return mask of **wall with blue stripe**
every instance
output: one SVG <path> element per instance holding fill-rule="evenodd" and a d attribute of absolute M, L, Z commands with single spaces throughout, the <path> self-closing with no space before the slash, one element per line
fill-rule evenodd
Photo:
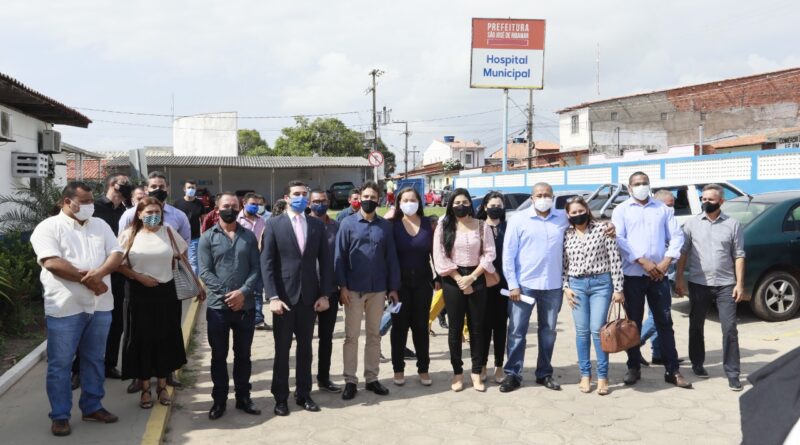
<path fill-rule="evenodd" d="M 652 181 L 660 180 L 693 182 L 708 181 L 728 181 L 750 194 L 787 190 L 800 190 L 800 149 L 781 149 L 775 150 L 745 152 L 656 160 L 642 160 L 620 163 L 589 165 L 560 168 L 549 168 L 526 170 L 517 170 L 501 173 L 454 177 L 454 187 L 467 188 L 472 195 L 480 196 L 491 190 L 529 193 L 536 182 L 546 182 L 552 185 L 555 191 L 578 190 L 592 191 L 601 185 L 607 183 L 627 182 L 633 172 L 642 171 L 648 174 Z"/>

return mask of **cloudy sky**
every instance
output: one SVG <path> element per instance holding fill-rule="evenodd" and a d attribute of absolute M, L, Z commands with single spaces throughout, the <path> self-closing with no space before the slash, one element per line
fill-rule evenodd
<path fill-rule="evenodd" d="M 79 109 L 95 121 L 88 129 L 61 128 L 66 141 L 90 150 L 124 150 L 150 145 L 171 145 L 170 114 L 183 115 L 220 111 L 237 111 L 241 117 L 356 112 L 339 116 L 348 125 L 361 131 L 370 122 L 369 71 L 375 67 L 385 71 L 378 84 L 378 105 L 390 107 L 395 120 L 414 120 L 409 145 L 424 149 L 432 139 L 448 134 L 496 147 L 501 143 L 502 91 L 469 88 L 471 17 L 546 18 L 545 89 L 534 93 L 536 116 L 535 139 L 558 140 L 557 109 L 596 98 L 596 47 L 600 44 L 600 98 L 800 66 L 795 34 L 800 5 L 796 0 L 765 0 L 740 5 L 729 1 L 536 1 L 532 0 L 458 1 L 247 1 L 243 0 L 137 1 L 72 0 L 68 1 L 4 0 L 0 9 L 0 36 L 3 42 L 0 70 L 41 92 Z M 282 127 L 293 124 L 291 119 L 240 119 L 239 128 L 255 128 L 272 144 Z M 510 129 L 523 129 L 527 92 L 511 92 Z M 400 124 L 382 128 L 383 138 L 400 154 L 403 143 Z M 89 109 L 156 114 L 161 116 L 109 113 Z M 472 116 L 440 120 L 433 119 L 464 114 Z"/>

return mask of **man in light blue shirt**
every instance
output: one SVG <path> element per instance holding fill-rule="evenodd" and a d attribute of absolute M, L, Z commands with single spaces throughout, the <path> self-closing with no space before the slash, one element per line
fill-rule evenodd
<path fill-rule="evenodd" d="M 154 197 L 163 203 L 164 207 L 163 212 L 163 221 L 175 229 L 185 241 L 189 244 L 191 243 L 191 230 L 188 218 L 184 212 L 167 203 L 168 191 L 169 186 L 165 174 L 161 172 L 154 171 L 148 175 L 148 184 L 146 188 L 149 197 Z M 119 221 L 119 233 L 122 233 L 133 221 L 136 210 L 136 205 L 126 211 L 121 217 Z"/>
<path fill-rule="evenodd" d="M 641 331 L 645 300 L 651 308 L 659 339 L 662 357 L 666 371 L 665 381 L 683 388 L 691 388 L 691 384 L 680 374 L 671 314 L 671 291 L 667 275 L 671 264 L 680 257 L 680 251 L 683 244 L 683 233 L 675 219 L 672 209 L 650 196 L 650 181 L 646 173 L 636 172 L 629 179 L 630 198 L 615 208 L 611 219 L 618 232 L 618 243 L 623 261 L 625 308 L 629 319 L 634 320 Z M 641 353 L 639 344 L 628 350 L 627 372 L 623 380 L 626 385 L 633 385 L 640 379 Z"/>
<path fill-rule="evenodd" d="M 560 385 L 552 377 L 553 370 L 551 362 L 556 336 L 557 317 L 562 305 L 562 289 L 563 247 L 564 233 L 569 224 L 565 212 L 553 208 L 553 189 L 548 183 L 538 183 L 533 188 L 532 196 L 533 204 L 530 208 L 516 214 L 508 222 L 503 251 L 503 271 L 510 291 L 507 353 L 508 357 L 504 370 L 506 375 L 500 387 L 500 392 L 509 392 L 518 388 L 521 384 L 527 332 L 533 307 L 537 302 L 538 338 L 538 355 L 536 373 L 536 382 L 551 390 L 560 390 Z M 529 303 L 521 300 L 521 295 L 532 298 L 535 302 Z"/>

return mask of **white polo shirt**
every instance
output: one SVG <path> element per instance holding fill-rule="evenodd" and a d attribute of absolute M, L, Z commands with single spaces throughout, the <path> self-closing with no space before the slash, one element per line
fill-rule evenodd
<path fill-rule="evenodd" d="M 113 252 L 123 252 L 110 227 L 100 218 L 92 217 L 82 225 L 62 212 L 41 222 L 33 231 L 30 241 L 40 263 L 47 258 L 57 257 L 66 260 L 79 270 L 86 271 L 100 267 Z M 114 304 L 109 276 L 104 276 L 103 281 L 108 287 L 108 292 L 96 297 L 93 292 L 81 283 L 69 281 L 56 276 L 43 267 L 40 276 L 44 292 L 44 303 L 45 315 L 55 317 L 65 317 L 82 313 L 93 313 L 97 311 L 111 311 Z"/>

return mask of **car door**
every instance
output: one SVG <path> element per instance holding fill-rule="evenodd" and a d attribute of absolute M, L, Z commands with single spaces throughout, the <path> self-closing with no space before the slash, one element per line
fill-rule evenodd
<path fill-rule="evenodd" d="M 796 202 L 790 209 L 785 216 L 782 226 L 782 230 L 788 243 L 788 248 L 791 264 L 797 265 L 800 264 L 800 202 Z"/>

